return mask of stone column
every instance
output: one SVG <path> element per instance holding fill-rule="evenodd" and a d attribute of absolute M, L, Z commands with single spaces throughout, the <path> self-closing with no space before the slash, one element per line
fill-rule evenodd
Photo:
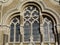
<path fill-rule="evenodd" d="M 43 24 L 40 25 L 40 30 L 42 35 L 43 37 L 43 29 Z M 41 45 L 44 45 L 43 40 L 42 40 L 43 38 L 42 36 L 42 39 L 41 39 L 42 41 L 41 40 Z"/>
<path fill-rule="evenodd" d="M 41 13 L 40 15 L 40 27 L 41 35 L 43 36 L 43 22 L 44 20 Z M 42 36 L 41 42 L 41 45 L 43 45 L 43 40 L 42 39 L 44 38 Z"/>
<path fill-rule="evenodd" d="M 58 45 L 60 45 L 60 24 L 58 24 L 57 27 L 58 35 L 58 39 L 57 37 L 58 43 L 57 41 Z"/>
<path fill-rule="evenodd" d="M 0 45 L 3 45 L 3 33 L 0 25 Z"/>
<path fill-rule="evenodd" d="M 8 29 L 10 29 L 9 26 L 5 25 L 2 25 L 2 34 L 3 32 L 2 37 L 2 42 L 4 45 L 8 45 L 8 38 L 10 30 Z"/>
<path fill-rule="evenodd" d="M 59 44 L 57 45 L 60 45 L 60 32 L 58 35 L 59 40 Z"/>
<path fill-rule="evenodd" d="M 2 2 L 0 2 L 0 23 L 1 21 L 0 28 L 0 45 L 3 45 L 3 33 L 1 25 L 2 23 Z"/>
<path fill-rule="evenodd" d="M 20 37 L 21 41 L 20 45 L 23 45 L 24 38 L 24 34 L 23 25 L 20 26 L 20 27 L 21 39 Z"/>

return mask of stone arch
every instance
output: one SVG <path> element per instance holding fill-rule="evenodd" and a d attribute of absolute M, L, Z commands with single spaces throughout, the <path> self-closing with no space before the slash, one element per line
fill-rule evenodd
<path fill-rule="evenodd" d="M 58 41 L 58 37 L 57 33 L 58 35 L 57 23 L 57 22 L 54 16 L 48 12 L 42 12 L 42 15 L 44 19 L 45 17 L 45 16 L 49 18 L 50 18 L 53 23 L 53 28 L 55 29 L 52 30 L 54 34 L 55 38 L 55 41 L 59 42 Z"/>
<path fill-rule="evenodd" d="M 42 13 L 44 12 L 48 12 L 53 15 L 53 17 L 55 17 L 55 18 L 57 25 L 59 24 L 59 17 L 58 14 L 57 15 L 56 12 L 49 9 L 47 6 L 44 5 L 41 1 L 39 2 L 38 1 L 30 1 L 30 2 L 34 3 L 40 6 L 37 6 L 37 7 L 40 7 L 41 12 L 40 13 L 41 13 L 41 15 L 43 15 Z M 3 21 L 5 22 L 5 24 L 7 24 L 7 22 L 8 22 L 9 18 L 11 18 L 12 14 L 14 14 L 15 12 L 22 12 L 22 11 L 25 8 L 25 6 L 27 6 L 27 3 L 28 5 L 31 5 L 29 4 L 29 1 L 26 1 L 22 3 L 21 5 L 19 4 L 17 8 L 18 10 L 12 12 L 10 11 L 11 13 L 8 13 L 7 14 L 3 16 Z M 7 19 L 4 21 L 4 16 Z M 22 16 L 22 14 L 20 14 Z M 26 4 L 26 5 L 25 4 Z M 5 16 L 6 16 L 6 17 Z M 58 28 L 57 29 L 58 29 Z M 57 31 L 58 31 L 58 30 Z"/>
<path fill-rule="evenodd" d="M 18 14 L 19 13 L 20 15 L 20 12 L 14 9 L 10 11 L 5 14 L 2 19 L 3 19 L 3 24 L 6 25 L 10 25 L 8 23 L 11 19 L 12 17 L 17 16 L 13 14 Z M 16 11 L 13 11 L 14 10 Z M 5 18 L 5 19 L 4 20 L 4 18 Z"/>
<path fill-rule="evenodd" d="M 17 10 L 18 8 L 20 12 L 22 12 L 22 10 L 26 7 L 24 6 L 30 5 L 31 2 L 33 5 L 37 5 L 38 8 L 39 6 L 40 12 L 41 10 L 40 15 L 42 15 L 42 12 L 48 12 L 54 16 L 52 17 L 56 17 L 55 18 L 58 26 L 60 23 L 59 19 L 59 15 L 60 14 L 56 13 L 57 12 L 52 9 L 48 7 L 44 4 L 45 3 L 41 1 L 37 1 L 33 0 L 34 1 L 25 1 L 17 6 Z M 23 15 L 21 13 L 19 14 Z"/>
<path fill-rule="evenodd" d="M 23 9 L 25 8 L 25 6 L 30 5 L 30 3 L 38 4 L 39 5 L 38 7 L 39 7 L 41 12 L 40 13 L 41 13 L 41 15 L 43 15 L 43 12 L 46 12 L 48 14 L 52 16 L 53 16 L 53 21 L 54 21 L 54 23 L 56 23 L 56 28 L 59 23 L 59 17 L 58 14 L 56 12 L 45 5 L 44 5 L 44 3 L 40 1 L 39 3 L 38 1 L 26 1 L 22 3 L 21 6 L 19 6 L 20 8 L 18 8 L 22 12 Z M 56 35 L 58 33 L 58 27 L 57 30 L 55 31 L 56 32 Z M 23 8 L 21 9 L 21 8 Z M 56 31 L 57 31 L 57 32 Z"/>
<path fill-rule="evenodd" d="M 10 15 L 16 12 L 22 12 L 23 9 L 24 9 L 24 8 L 26 6 L 25 4 L 27 4 L 28 3 L 29 6 L 29 3 L 28 2 L 31 2 L 37 4 L 38 6 L 37 7 L 39 7 L 41 11 L 41 12 L 48 12 L 51 13 L 54 16 L 57 22 L 57 24 L 59 24 L 59 17 L 58 14 L 55 11 L 52 11 L 53 10 L 46 6 L 42 1 L 39 2 L 39 1 L 35 1 L 33 0 L 33 1 L 25 1 L 25 2 L 22 2 L 22 4 L 18 4 L 18 6 L 12 9 L 5 14 L 4 14 L 3 19 L 4 20 L 4 18 L 6 18 L 6 21 L 8 18 L 5 17 L 9 17 L 9 15 Z M 42 13 L 41 14 L 42 15 Z M 20 13 L 21 14 L 21 13 Z M 8 15 L 8 16 L 7 16 Z"/>
<path fill-rule="evenodd" d="M 25 8 L 25 6 L 30 5 L 31 2 L 34 5 L 35 4 L 37 5 L 37 7 L 39 7 L 39 8 L 41 12 L 40 12 L 40 15 L 43 15 L 43 12 L 45 12 L 51 14 L 51 16 L 53 16 L 55 20 L 56 24 L 56 26 L 60 24 L 59 22 L 60 22 L 59 20 L 59 16 L 58 13 L 56 13 L 54 10 L 48 7 L 44 3 L 44 2 L 41 1 L 39 2 L 39 1 L 35 1 L 35 0 L 32 1 L 24 1 L 20 6 L 18 6 L 19 7 L 18 9 L 20 10 L 21 13 L 23 9 Z M 58 28 L 57 28 L 58 29 Z M 57 31 L 58 31 L 58 30 Z"/>

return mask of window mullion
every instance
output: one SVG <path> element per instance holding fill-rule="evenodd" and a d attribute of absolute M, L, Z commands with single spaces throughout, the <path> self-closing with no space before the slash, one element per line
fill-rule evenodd
<path fill-rule="evenodd" d="M 32 39 L 31 38 L 33 38 L 33 27 L 31 22 L 31 32 L 30 39 L 32 41 L 34 40 Z"/>
<path fill-rule="evenodd" d="M 49 30 L 50 32 L 49 27 L 49 21 L 48 23 L 48 37 L 49 39 L 48 44 L 50 45 L 50 35 L 49 32 L 50 34 Z"/>
<path fill-rule="evenodd" d="M 16 24 L 14 24 L 14 44 L 16 41 Z"/>

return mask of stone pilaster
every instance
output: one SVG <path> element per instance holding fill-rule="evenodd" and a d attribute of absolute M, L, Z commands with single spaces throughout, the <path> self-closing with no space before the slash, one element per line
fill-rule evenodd
<path fill-rule="evenodd" d="M 0 38 L 1 36 L 1 41 L 2 45 L 6 45 L 8 42 L 8 37 L 10 30 L 9 31 L 9 26 L 5 25 L 2 25 L 1 28 L 2 33 L 1 31 L 2 36 L 1 34 Z"/>
<path fill-rule="evenodd" d="M 58 45 L 60 45 L 60 24 L 57 25 L 58 37 Z"/>
<path fill-rule="evenodd" d="M 3 33 L 1 25 L 0 26 L 0 45 L 3 45 Z"/>
<path fill-rule="evenodd" d="M 59 45 L 60 45 L 60 32 L 58 35 Z"/>

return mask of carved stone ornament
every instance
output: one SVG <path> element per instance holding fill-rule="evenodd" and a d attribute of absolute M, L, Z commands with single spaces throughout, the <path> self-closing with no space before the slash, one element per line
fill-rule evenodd
<path fill-rule="evenodd" d="M 13 0 L 0 0 L 0 4 L 4 5 L 2 6 L 7 6 L 13 2 Z"/>
<path fill-rule="evenodd" d="M 0 2 L 2 2 L 4 3 L 10 0 L 0 0 Z"/>

